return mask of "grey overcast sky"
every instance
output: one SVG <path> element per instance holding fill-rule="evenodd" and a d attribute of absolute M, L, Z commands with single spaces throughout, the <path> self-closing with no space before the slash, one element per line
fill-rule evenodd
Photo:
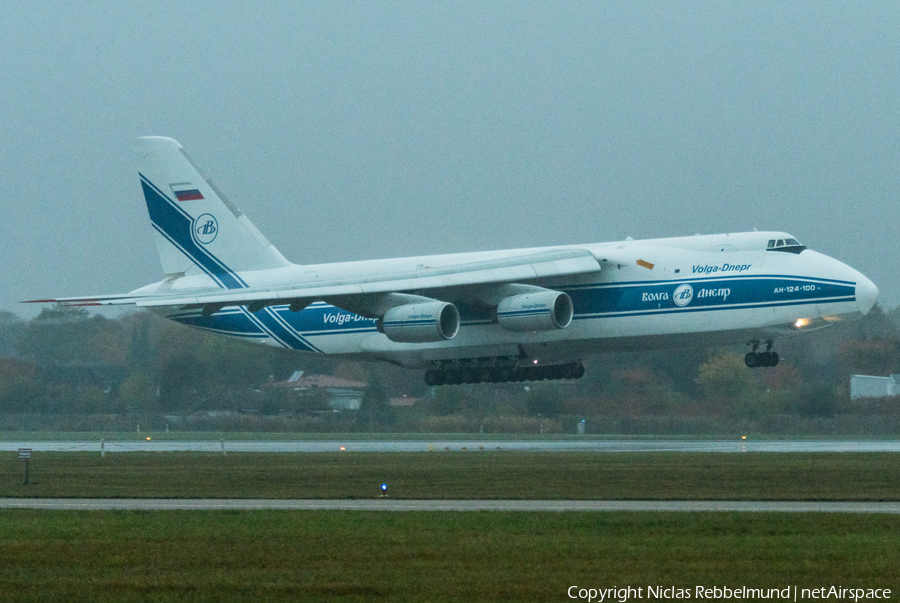
<path fill-rule="evenodd" d="M 15 303 L 29 298 L 125 292 L 162 277 L 131 151 L 134 137 L 158 134 L 174 138 L 292 262 L 310 263 L 436 253 L 765 229 L 787 230 L 807 245 L 846 262 L 869 276 L 881 288 L 884 308 L 900 305 L 900 274 L 897 270 L 900 185 L 900 1 L 786 2 L 465 2 L 138 2 L 6 3 L 0 22 L 0 245 L 0 309 L 31 317 L 37 309 Z"/>

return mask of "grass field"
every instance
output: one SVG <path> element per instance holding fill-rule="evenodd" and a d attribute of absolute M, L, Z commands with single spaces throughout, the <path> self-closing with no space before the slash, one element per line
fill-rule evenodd
<path fill-rule="evenodd" d="M 442 452 L 412 453 L 228 453 L 115 453 L 102 458 L 97 453 L 36 453 L 30 464 L 31 484 L 23 485 L 24 467 L 14 451 L 0 455 L 0 497 L 324 498 L 367 498 L 376 496 L 378 486 L 386 481 L 394 498 L 451 499 L 581 499 L 831 500 L 862 501 L 900 500 L 900 454 L 896 453 L 568 453 L 486 451 Z"/>
<path fill-rule="evenodd" d="M 662 513 L 354 512 L 327 511 L 95 512 L 0 510 L 0 601 L 568 601 L 567 588 L 642 587 L 663 585 L 689 589 L 718 586 L 768 588 L 837 586 L 892 589 L 897 600 L 900 517 L 845 514 Z M 473 451 L 467 452 L 250 454 L 176 453 L 36 453 L 31 463 L 31 484 L 22 485 L 23 467 L 15 452 L 0 456 L 0 497 L 108 497 L 373 498 L 384 480 L 396 498 L 682 499 L 787 500 L 900 500 L 900 453 L 564 453 Z"/>
<path fill-rule="evenodd" d="M 730 441 L 740 441 L 740 435 L 724 436 L 720 434 L 710 435 L 624 435 L 606 434 L 598 435 L 554 434 L 550 435 L 494 433 L 390 433 L 384 432 L 330 433 L 263 432 L 207 431 L 173 431 L 169 432 L 145 429 L 140 432 L 68 431 L 0 431 L 0 441 L 9 442 L 67 441 L 120 442 L 144 441 L 149 435 L 155 441 L 292 441 L 390 441 L 407 440 L 437 443 L 441 441 L 461 440 L 466 441 L 495 440 L 556 441 L 560 440 L 573 441 L 598 440 L 608 441 L 625 440 L 674 441 L 695 440 Z M 838 441 L 848 439 L 843 436 L 821 435 L 801 435 L 757 434 L 750 437 L 754 441 L 792 440 L 803 441 Z M 854 434 L 851 439 L 862 441 L 892 439 L 881 437 L 865 437 Z"/>
<path fill-rule="evenodd" d="M 90 512 L 0 511 L 0 600 L 17 601 L 373 601 L 566 601 L 569 586 L 595 587 L 664 585 L 692 589 L 697 585 L 763 588 L 836 586 L 892 589 L 897 600 L 900 517 L 853 515 L 703 513 L 404 513 L 255 511 L 251 512 Z"/>

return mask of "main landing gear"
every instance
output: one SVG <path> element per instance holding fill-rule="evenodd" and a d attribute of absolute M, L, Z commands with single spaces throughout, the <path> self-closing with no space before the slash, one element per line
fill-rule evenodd
<path fill-rule="evenodd" d="M 745 363 L 749 368 L 770 367 L 776 367 L 779 361 L 779 357 L 777 353 L 772 351 L 773 343 L 772 341 L 766 342 L 766 352 L 756 352 L 759 346 L 759 342 L 753 342 L 753 351 L 745 355 Z"/>
<path fill-rule="evenodd" d="M 494 366 L 488 365 L 479 365 L 475 363 L 450 363 L 425 371 L 425 383 L 430 386 L 484 383 L 501 383 L 546 380 L 579 379 L 586 373 L 581 361 L 559 365 L 517 367 L 513 365 Z"/>

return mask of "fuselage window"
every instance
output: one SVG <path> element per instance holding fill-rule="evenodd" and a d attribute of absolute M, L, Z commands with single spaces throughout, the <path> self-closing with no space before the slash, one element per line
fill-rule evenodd
<path fill-rule="evenodd" d="M 798 254 L 805 250 L 807 248 L 802 245 L 794 238 L 789 238 L 787 239 L 769 240 L 767 246 L 767 250 L 774 251 L 781 251 Z"/>

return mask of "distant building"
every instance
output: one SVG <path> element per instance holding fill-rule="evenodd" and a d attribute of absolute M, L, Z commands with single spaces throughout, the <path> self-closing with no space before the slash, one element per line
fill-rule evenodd
<path fill-rule="evenodd" d="M 394 407 L 410 407 L 416 404 L 419 399 L 403 395 L 402 397 L 390 398 L 388 402 L 389 406 Z"/>
<path fill-rule="evenodd" d="M 295 371 L 284 384 L 297 392 L 308 392 L 315 388 L 320 388 L 324 390 L 329 408 L 333 410 L 359 410 L 367 384 L 348 380 L 326 375 L 305 375 L 303 371 Z"/>
<path fill-rule="evenodd" d="M 889 377 L 857 375 L 851 375 L 851 399 L 866 398 L 875 398 L 895 396 L 900 395 L 900 374 L 893 374 Z"/>
<path fill-rule="evenodd" d="M 22 377 L 33 378 L 36 371 L 36 365 L 31 362 L 26 362 L 11 358 L 0 358 L 0 378 Z"/>

